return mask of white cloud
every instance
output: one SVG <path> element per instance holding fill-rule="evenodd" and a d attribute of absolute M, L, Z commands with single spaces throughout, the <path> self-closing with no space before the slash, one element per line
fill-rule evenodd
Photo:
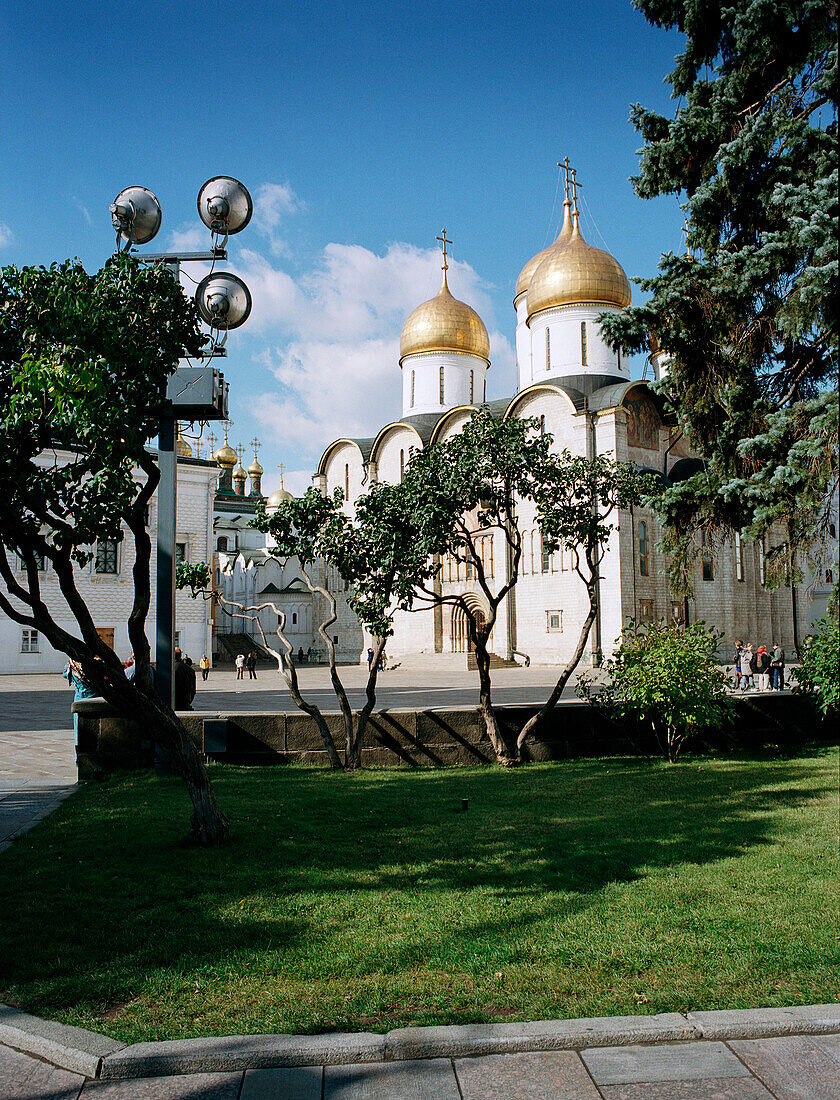
<path fill-rule="evenodd" d="M 10 228 L 0 221 L 0 248 L 6 247 L 13 242 L 14 237 Z"/>
<path fill-rule="evenodd" d="M 305 205 L 296 195 L 288 184 L 264 183 L 258 188 L 254 205 L 253 221 L 256 228 L 268 239 L 271 252 L 276 255 L 284 255 L 289 250 L 286 241 L 277 235 L 277 230 L 286 217 L 305 209 Z"/>
<path fill-rule="evenodd" d="M 74 201 L 78 209 L 80 210 L 86 221 L 88 226 L 92 225 L 92 219 L 88 210 L 78 198 L 74 197 Z"/>
<path fill-rule="evenodd" d="M 280 389 L 259 392 L 249 403 L 250 412 L 275 439 L 273 444 L 316 459 L 327 444 L 339 436 L 362 437 L 373 435 L 385 423 L 401 416 L 401 374 L 399 366 L 399 337 L 405 319 L 416 306 L 434 295 L 440 284 L 440 253 L 401 243 L 392 244 L 382 256 L 359 245 L 327 244 L 319 264 L 296 281 L 257 253 L 243 250 L 241 274 L 253 293 L 253 326 L 265 332 L 277 326 L 286 338 L 265 347 L 255 359 L 274 374 Z M 485 285 L 469 264 L 452 263 L 448 282 L 454 295 L 472 305 L 487 323 L 492 321 L 492 307 Z M 492 356 L 498 357 L 501 376 L 506 376 L 514 354 L 508 341 L 494 330 L 491 339 Z"/>

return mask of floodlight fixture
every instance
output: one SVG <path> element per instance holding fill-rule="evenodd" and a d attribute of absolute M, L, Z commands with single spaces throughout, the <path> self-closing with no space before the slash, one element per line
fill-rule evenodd
<path fill-rule="evenodd" d="M 155 195 L 145 187 L 131 186 L 120 192 L 110 207 L 113 226 L 117 234 L 117 248 L 126 251 L 133 245 L 145 244 L 152 240 L 160 229 L 162 218 L 161 206 Z M 120 240 L 126 242 L 121 249 Z"/>
<path fill-rule="evenodd" d="M 197 200 L 199 215 L 206 226 L 215 234 L 227 236 L 239 232 L 247 226 L 253 213 L 253 203 L 247 188 L 240 182 L 234 178 L 222 176 L 210 179 L 200 189 Z"/>
<path fill-rule="evenodd" d="M 245 283 L 235 275 L 227 272 L 218 272 L 207 275 L 198 285 L 195 295 L 195 301 L 203 320 L 213 329 L 229 330 L 240 327 L 247 319 L 250 313 L 252 304 L 251 295 Z"/>

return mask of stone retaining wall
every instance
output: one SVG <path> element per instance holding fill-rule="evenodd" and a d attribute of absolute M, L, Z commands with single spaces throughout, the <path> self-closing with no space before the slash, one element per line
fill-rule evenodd
<path fill-rule="evenodd" d="M 381 710 L 371 716 L 363 756 L 364 767 L 431 767 L 490 764 L 495 758 L 475 709 Z M 329 763 L 315 723 L 305 714 L 232 713 L 180 713 L 180 718 L 198 745 L 204 746 L 205 722 L 223 723 L 212 728 L 218 751 L 211 754 L 216 759 L 240 765 L 276 765 L 294 762 L 323 767 Z M 835 733 L 800 696 L 771 695 L 735 699 L 735 721 L 729 729 L 692 741 L 693 749 L 754 749 L 765 745 L 792 746 L 811 740 L 829 740 Z M 565 702 L 558 706 L 538 738 L 527 745 L 532 760 L 551 760 L 587 756 L 658 753 L 650 734 L 644 728 L 616 724 L 584 702 Z M 120 719 L 102 700 L 86 700 L 74 705 L 79 714 L 79 748 L 77 754 L 80 780 L 119 770 L 150 766 L 154 755 L 149 737 L 136 724 Z M 513 731 L 521 729 L 535 708 L 507 706 L 498 708 L 499 721 Z M 325 716 L 341 753 L 344 729 L 339 714 Z"/>

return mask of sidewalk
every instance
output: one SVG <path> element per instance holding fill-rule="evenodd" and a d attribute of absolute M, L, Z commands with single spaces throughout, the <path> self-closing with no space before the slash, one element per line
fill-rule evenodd
<path fill-rule="evenodd" d="M 245 1036 L 139 1044 L 126 1047 L 93 1032 L 57 1025 L 0 1005 L 0 1049 L 0 1096 L 24 1100 L 313 1100 L 829 1100 L 840 1097 L 840 1005 L 829 1005 L 581 1020 L 400 1029 L 384 1035 L 356 1034 Z"/>

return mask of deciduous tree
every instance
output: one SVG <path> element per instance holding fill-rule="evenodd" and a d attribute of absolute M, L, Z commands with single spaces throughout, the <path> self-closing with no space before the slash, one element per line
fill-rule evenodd
<path fill-rule="evenodd" d="M 202 343 L 196 311 L 169 273 L 159 267 L 145 267 L 123 254 L 91 276 L 76 261 L 45 268 L 3 268 L 0 277 L 0 574 L 6 589 L 0 591 L 0 609 L 13 620 L 40 632 L 53 646 L 78 662 L 94 688 L 123 715 L 142 722 L 186 783 L 194 809 L 190 836 L 202 845 L 226 840 L 230 824 L 218 806 L 201 755 L 172 710 L 158 699 L 152 686 L 149 644 L 145 629 L 150 601 L 150 541 L 145 514 L 159 482 L 159 468 L 145 444 L 157 431 L 168 379 L 182 356 L 199 354 Z M 92 560 L 98 540 L 122 541 L 128 535 L 134 544 L 133 603 L 126 627 L 135 658 L 135 679 L 127 681 L 119 658 L 101 638 L 78 587 L 78 569 Z M 44 591 L 42 561 L 54 572 L 62 598 L 76 623 L 72 631 L 62 627 Z M 14 568 L 15 554 L 23 564 L 23 574 Z"/>

